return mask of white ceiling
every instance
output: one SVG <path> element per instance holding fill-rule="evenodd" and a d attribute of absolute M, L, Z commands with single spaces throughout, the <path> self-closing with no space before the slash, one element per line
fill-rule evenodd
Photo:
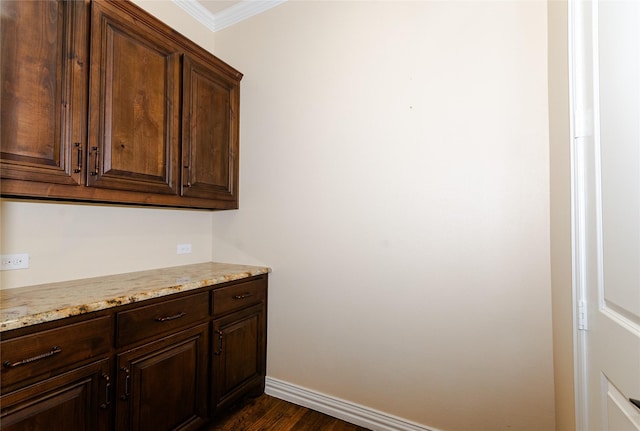
<path fill-rule="evenodd" d="M 241 0 L 198 0 L 202 5 L 214 15 L 230 7 L 241 3 Z"/>
<path fill-rule="evenodd" d="M 173 0 L 177 5 L 214 32 L 239 22 L 250 17 L 265 11 L 282 3 L 287 0 Z"/>

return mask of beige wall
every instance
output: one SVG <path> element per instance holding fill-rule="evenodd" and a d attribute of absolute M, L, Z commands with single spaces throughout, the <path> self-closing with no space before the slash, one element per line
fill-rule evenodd
<path fill-rule="evenodd" d="M 244 73 L 241 108 L 241 210 L 213 214 L 214 259 L 272 264 L 269 319 L 268 376 L 443 430 L 548 430 L 554 427 L 549 237 L 549 154 L 547 80 L 547 11 L 545 2 L 331 2 L 291 1 L 216 34 L 216 53 Z"/>
<path fill-rule="evenodd" d="M 272 265 L 269 318 L 268 375 L 441 430 L 552 430 L 554 418 L 549 247 L 549 152 L 547 82 L 547 11 L 545 2 L 320 2 L 292 1 L 215 34 L 215 53 L 244 73 L 241 108 L 241 210 L 216 213 L 2 201 L 2 252 L 30 252 L 33 258 L 31 270 L 2 272 L 4 287 L 184 263 L 175 254 L 176 242 L 194 242 L 193 261 L 215 260 Z M 171 2 L 135 1 L 211 50 L 213 39 L 186 17 Z"/>
<path fill-rule="evenodd" d="M 556 418 L 556 430 L 561 431 L 575 430 L 574 363 L 572 272 L 571 229 L 571 201 L 569 103 L 568 4 L 567 0 L 552 0 L 548 4 L 549 63 L 548 67 L 549 93 L 550 167 L 551 249 L 552 300 L 553 304 L 554 359 Z"/>
<path fill-rule="evenodd" d="M 211 212 L 197 211 L 85 205 L 16 201 L 3 199 L 0 203 L 2 235 L 0 245 L 2 253 L 30 253 L 30 268 L 26 269 L 1 272 L 2 289 L 66 280 L 201 262 L 211 261 L 212 241 Z M 185 255 L 176 255 L 176 245 L 191 242 L 193 253 Z"/>
<path fill-rule="evenodd" d="M 186 37 L 194 41 L 207 50 L 214 53 L 214 46 L 215 38 L 211 30 L 197 20 L 192 17 L 184 10 L 175 4 L 175 2 L 170 0 L 130 0 L 133 2 Z"/>

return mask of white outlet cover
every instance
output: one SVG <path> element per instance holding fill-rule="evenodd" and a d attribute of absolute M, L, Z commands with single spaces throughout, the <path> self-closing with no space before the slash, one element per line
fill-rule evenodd
<path fill-rule="evenodd" d="M 188 254 L 192 252 L 192 248 L 191 244 L 178 244 L 177 247 L 177 254 Z"/>
<path fill-rule="evenodd" d="M 1 255 L 1 263 L 0 270 L 7 270 L 24 269 L 29 268 L 29 254 L 25 253 L 21 253 L 17 254 L 11 254 Z"/>

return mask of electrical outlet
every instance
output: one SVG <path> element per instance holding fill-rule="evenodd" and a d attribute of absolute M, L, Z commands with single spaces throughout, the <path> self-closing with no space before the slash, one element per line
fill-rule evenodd
<path fill-rule="evenodd" d="M 177 254 L 188 254 L 192 252 L 191 244 L 178 244 L 177 247 Z"/>
<path fill-rule="evenodd" d="M 5 270 L 24 269 L 29 268 L 29 254 L 25 253 L 19 254 L 13 254 L 1 255 L 1 265 L 0 269 Z"/>

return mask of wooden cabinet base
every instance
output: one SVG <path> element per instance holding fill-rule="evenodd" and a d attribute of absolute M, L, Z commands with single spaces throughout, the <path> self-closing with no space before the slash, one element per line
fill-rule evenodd
<path fill-rule="evenodd" d="M 33 326 L 3 332 L 0 344 L 3 360 L 0 370 L 0 430 L 5 431 L 109 431 L 194 431 L 202 428 L 220 412 L 242 397 L 259 395 L 264 391 L 266 362 L 267 278 L 267 274 L 174 294 Z"/>

